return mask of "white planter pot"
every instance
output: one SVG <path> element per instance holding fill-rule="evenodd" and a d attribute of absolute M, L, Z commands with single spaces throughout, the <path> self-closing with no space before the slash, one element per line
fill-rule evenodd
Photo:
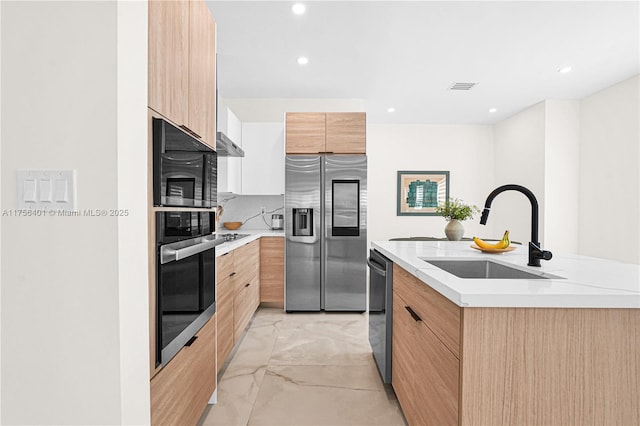
<path fill-rule="evenodd" d="M 449 241 L 460 241 L 464 234 L 464 228 L 460 221 L 451 219 L 448 223 L 445 228 L 445 233 Z"/>

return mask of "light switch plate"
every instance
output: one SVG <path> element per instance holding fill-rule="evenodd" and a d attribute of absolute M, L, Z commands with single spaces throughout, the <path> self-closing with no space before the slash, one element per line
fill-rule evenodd
<path fill-rule="evenodd" d="M 76 195 L 76 170 L 18 170 L 16 175 L 17 187 L 17 209 L 64 210 L 77 210 Z"/>

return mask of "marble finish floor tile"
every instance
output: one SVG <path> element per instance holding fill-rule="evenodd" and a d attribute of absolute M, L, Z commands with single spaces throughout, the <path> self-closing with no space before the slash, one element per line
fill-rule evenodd
<path fill-rule="evenodd" d="M 383 386 L 368 343 L 368 324 L 366 314 L 307 313 L 289 314 L 275 308 L 259 308 L 222 374 L 218 384 L 218 404 L 209 406 L 199 424 L 211 425 L 406 425 L 393 391 L 388 386 Z"/>
<path fill-rule="evenodd" d="M 387 425 L 404 425 L 404 420 L 399 408 L 397 401 L 389 399 L 375 371 L 375 365 L 361 365 L 289 366 L 270 365 L 267 370 L 249 420 L 249 425 Z"/>
<path fill-rule="evenodd" d="M 269 364 L 288 365 L 364 365 L 371 359 L 371 351 L 367 336 L 368 325 L 365 314 L 354 314 L 314 313 L 316 314 L 290 314 L 282 321 L 280 332 Z"/>

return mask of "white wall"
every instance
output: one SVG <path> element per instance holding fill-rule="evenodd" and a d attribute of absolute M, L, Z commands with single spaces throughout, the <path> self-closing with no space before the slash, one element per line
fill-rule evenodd
<path fill-rule="evenodd" d="M 118 209 L 128 211 L 128 215 L 118 217 L 118 271 L 120 354 L 120 399 L 121 405 L 120 424 L 137 425 L 150 423 L 149 327 L 148 258 L 148 219 L 147 210 L 148 198 L 147 175 L 148 142 L 147 90 L 148 2 L 120 0 L 118 4 L 117 87 L 117 119 Z"/>
<path fill-rule="evenodd" d="M 531 190 L 535 195 L 540 206 L 539 214 L 539 238 L 544 246 L 544 222 L 545 194 L 544 187 L 545 149 L 544 145 L 545 137 L 544 129 L 545 117 L 545 103 L 539 103 L 495 125 L 495 187 L 507 184 L 519 184 Z M 513 191 L 509 191 L 499 195 L 492 204 L 488 223 L 493 223 L 494 229 L 500 233 L 508 228 L 512 240 L 528 243 L 531 236 L 531 205 L 528 199 L 522 194 Z"/>
<path fill-rule="evenodd" d="M 146 151 L 137 143 L 146 146 L 146 132 L 137 120 L 146 119 L 139 86 L 147 87 L 138 65 L 146 60 L 146 43 L 141 38 L 146 24 L 140 4 L 119 10 L 117 2 L 2 2 L 2 86 L 1 207 L 8 210 L 16 208 L 16 168 L 56 168 L 77 170 L 78 209 L 101 209 L 130 208 L 131 217 L 2 217 L 2 301 L 2 424 L 109 424 L 148 423 L 148 341 L 146 249 L 136 242 L 139 235 L 146 235 L 146 200 L 136 198 L 146 192 Z M 129 36 L 132 48 L 117 52 L 118 38 L 126 44 Z M 125 15 L 134 9 L 135 16 Z M 127 98 L 130 89 L 135 93 Z"/>
<path fill-rule="evenodd" d="M 553 250 L 572 253 L 578 253 L 579 174 L 579 134 L 580 126 L 579 101 L 573 100 L 547 100 L 545 104 L 545 193 L 544 229 L 541 230 L 546 247 Z"/>
<path fill-rule="evenodd" d="M 285 112 L 322 112 L 345 111 L 353 112 L 358 111 L 364 111 L 364 101 L 357 99 L 301 99 L 279 98 L 252 98 L 248 99 L 240 98 L 219 98 L 219 104 L 221 100 L 244 122 L 283 122 Z"/>
<path fill-rule="evenodd" d="M 368 124 L 367 130 L 368 180 L 368 240 L 384 240 L 395 237 L 426 236 L 444 237 L 445 218 L 437 216 L 396 216 L 397 192 L 397 172 L 401 170 L 450 170 L 450 196 L 464 200 L 468 204 L 481 205 L 490 191 L 494 188 L 494 167 L 493 130 L 492 126 L 471 125 L 382 125 Z M 479 214 L 474 219 L 463 222 L 468 237 L 476 235 L 486 238 L 497 236 L 490 221 L 486 227 L 479 224 Z"/>
<path fill-rule="evenodd" d="M 639 107 L 640 77 L 636 76 L 583 99 L 580 104 L 580 187 L 579 250 L 581 254 L 619 260 L 632 263 L 640 263 L 640 114 Z"/>

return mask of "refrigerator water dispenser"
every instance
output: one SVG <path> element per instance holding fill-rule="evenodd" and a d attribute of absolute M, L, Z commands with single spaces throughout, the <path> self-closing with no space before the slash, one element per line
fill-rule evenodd
<path fill-rule="evenodd" d="M 313 208 L 293 208 L 293 236 L 313 236 Z"/>

